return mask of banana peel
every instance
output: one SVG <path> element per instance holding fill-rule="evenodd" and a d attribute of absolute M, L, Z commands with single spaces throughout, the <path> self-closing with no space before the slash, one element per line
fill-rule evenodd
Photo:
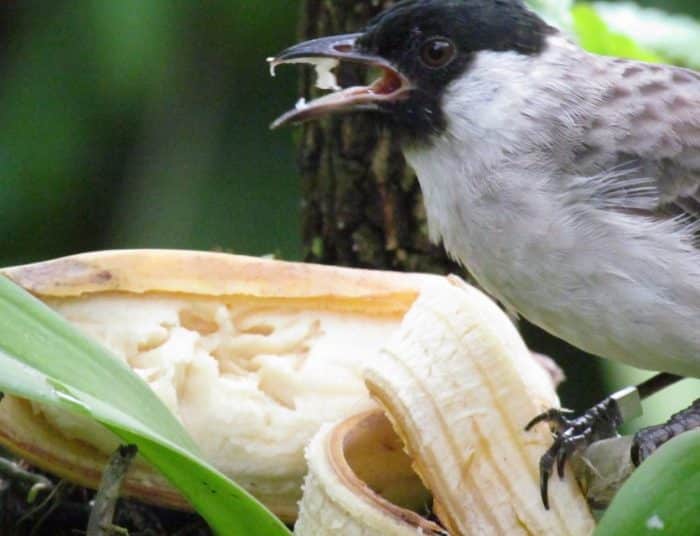
<path fill-rule="evenodd" d="M 441 522 L 437 524 L 416 516 L 418 505 L 408 500 L 400 510 L 394 500 L 389 507 L 376 493 L 388 487 L 367 485 L 374 477 L 348 478 L 347 447 L 349 430 L 379 416 L 356 417 L 333 428 L 326 427 L 315 437 L 307 451 L 309 470 L 295 534 L 382 534 L 529 535 L 588 535 L 594 531 L 594 523 L 585 498 L 568 470 L 566 478 L 552 482 L 550 511 L 544 509 L 539 494 L 539 458 L 551 443 L 551 434 L 545 426 L 528 433 L 523 428 L 532 416 L 558 403 L 550 375 L 535 361 L 507 316 L 489 298 L 456 278 L 434 280 L 419 297 L 386 347 L 367 367 L 364 374 L 370 392 L 380 402 L 396 433 L 395 440 L 376 440 L 377 445 L 404 445 L 413 467 L 433 497 L 432 509 Z M 397 479 L 390 462 L 380 462 L 389 481 Z M 357 474 L 370 463 L 358 459 L 354 465 Z M 381 454 L 381 446 L 372 449 Z"/>
<path fill-rule="evenodd" d="M 283 520 L 297 520 L 297 534 L 590 534 L 594 526 L 585 500 L 571 476 L 552 484 L 552 511 L 546 512 L 539 501 L 537 462 L 552 440 L 545 425 L 528 434 L 522 429 L 532 416 L 558 403 L 551 377 L 532 357 L 507 317 L 485 296 L 455 278 L 326 267 L 214 253 L 148 250 L 92 253 L 2 271 L 126 361 L 178 416 L 210 462 L 245 487 Z M 117 445 L 116 438 L 88 420 L 7 396 L 0 404 L 0 442 L 41 467 L 83 485 L 96 487 L 104 464 Z M 148 502 L 186 509 L 186 502 L 145 464 L 135 462 L 124 484 L 123 494 Z M 430 503 L 440 522 L 420 517 Z M 298 503 L 306 470 L 304 498 Z"/>
<path fill-rule="evenodd" d="M 369 390 L 386 410 L 415 463 L 416 470 L 434 496 L 435 509 L 443 524 L 453 534 L 539 534 L 580 535 L 593 533 L 594 525 L 587 503 L 569 469 L 565 479 L 554 478 L 550 488 L 550 510 L 544 510 L 539 493 L 539 458 L 551 444 L 551 433 L 546 425 L 527 433 L 524 428 L 531 417 L 559 404 L 550 378 L 543 368 L 534 364 L 533 357 L 505 313 L 481 292 L 455 277 L 440 281 L 422 294 L 405 317 L 401 328 L 382 352 L 381 357 L 368 366 L 365 376 Z"/>
<path fill-rule="evenodd" d="M 420 533 L 429 536 L 447 535 L 446 531 L 439 524 L 423 518 L 418 512 L 425 511 L 432 498 L 412 468 L 412 461 L 404 451 L 402 442 L 383 412 L 378 409 L 351 417 L 335 426 L 325 424 L 306 449 L 309 472 L 305 482 L 299 518 L 295 526 L 295 535 L 358 534 L 370 536 L 413 536 Z"/>

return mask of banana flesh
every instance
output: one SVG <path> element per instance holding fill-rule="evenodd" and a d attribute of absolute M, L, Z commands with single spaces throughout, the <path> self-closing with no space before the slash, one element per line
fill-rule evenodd
<path fill-rule="evenodd" d="M 214 253 L 171 251 L 117 251 L 86 254 L 3 271 L 130 365 L 147 382 L 193 436 L 207 460 L 242 485 L 284 520 L 294 521 L 306 466 L 303 449 L 322 425 L 375 407 L 360 376 L 364 362 L 373 358 L 390 337 L 424 285 L 434 277 L 308 265 Z M 0 442 L 39 466 L 87 486 L 96 487 L 105 462 L 118 444 L 110 432 L 86 418 L 7 396 L 0 404 Z M 149 502 L 187 508 L 182 498 L 144 464 L 138 462 L 123 485 L 126 494 Z"/>

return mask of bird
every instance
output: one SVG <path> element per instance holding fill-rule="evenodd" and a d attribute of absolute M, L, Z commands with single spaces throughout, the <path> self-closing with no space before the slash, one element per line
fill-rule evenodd
<path fill-rule="evenodd" d="M 586 352 L 660 373 L 641 385 L 618 392 L 576 418 L 554 409 L 533 418 L 526 429 L 547 421 L 555 432 L 553 445 L 540 460 L 540 486 L 544 507 L 548 507 L 547 483 L 555 467 L 562 476 L 567 458 L 594 440 L 613 435 L 627 415 L 638 411 L 639 400 L 685 377 L 700 377 L 700 73 L 684 68 L 597 55 L 584 50 L 563 31 L 547 23 L 519 0 L 401 0 L 377 16 L 357 33 L 323 37 L 292 46 L 269 60 L 273 67 L 283 63 L 315 62 L 321 75 L 343 62 L 369 66 L 382 73 L 372 84 L 341 89 L 326 79 L 325 87 L 332 91 L 281 116 L 272 127 L 316 119 L 332 113 L 367 112 L 398 136 L 405 159 L 415 170 L 424 198 L 430 237 L 470 272 L 479 284 L 511 311 Z M 700 399 L 690 408 L 673 416 L 669 423 L 636 433 L 630 455 L 638 464 L 661 443 L 684 429 L 700 425 Z"/>

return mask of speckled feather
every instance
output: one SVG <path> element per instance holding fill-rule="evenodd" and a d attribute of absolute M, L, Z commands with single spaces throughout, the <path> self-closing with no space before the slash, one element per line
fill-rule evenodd
<path fill-rule="evenodd" d="M 604 92 L 595 110 L 587 119 L 584 131 L 583 143 L 575 153 L 574 168 L 580 173 L 590 175 L 614 169 L 636 181 L 637 199 L 646 199 L 646 203 L 636 204 L 634 208 L 659 218 L 685 216 L 679 223 L 694 226 L 694 234 L 698 234 L 697 222 L 700 217 L 700 74 L 690 70 L 664 65 L 655 65 L 621 59 L 598 58 L 596 62 L 598 71 L 591 74 L 610 80 L 610 85 Z M 618 186 L 624 188 L 624 179 Z"/>

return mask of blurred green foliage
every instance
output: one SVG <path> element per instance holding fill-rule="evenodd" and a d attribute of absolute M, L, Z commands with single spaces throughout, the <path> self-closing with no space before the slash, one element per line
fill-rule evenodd
<path fill-rule="evenodd" d="M 594 7 L 588 4 L 578 4 L 573 7 L 572 13 L 574 22 L 573 27 L 581 46 L 594 53 L 637 59 L 650 62 L 663 62 L 662 58 L 656 54 L 641 47 L 632 39 L 624 35 L 613 32 L 609 29 Z"/>
<path fill-rule="evenodd" d="M 298 256 L 300 240 L 297 222 L 299 200 L 290 130 L 271 134 L 267 124 L 295 100 L 295 72 L 283 72 L 272 82 L 264 59 L 294 41 L 299 1 L 200 3 L 182 0 L 82 0 L 73 2 L 4 2 L 0 8 L 0 178 L 0 264 L 5 265 L 100 248 L 148 247 L 217 248 L 255 254 L 278 252 L 289 258 Z"/>
<path fill-rule="evenodd" d="M 634 0 L 637 4 L 648 7 L 656 7 L 673 13 L 688 14 L 696 16 L 700 16 L 700 3 L 696 0 Z"/>

